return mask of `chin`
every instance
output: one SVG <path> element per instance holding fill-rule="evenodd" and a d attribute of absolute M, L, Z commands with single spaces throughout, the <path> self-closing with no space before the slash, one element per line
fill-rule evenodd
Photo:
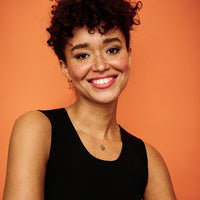
<path fill-rule="evenodd" d="M 113 94 L 114 93 L 110 94 L 105 94 L 97 95 L 92 97 L 94 103 L 95 102 L 98 104 L 107 104 L 116 103 L 114 102 L 118 101 L 118 99 L 119 95 Z"/>

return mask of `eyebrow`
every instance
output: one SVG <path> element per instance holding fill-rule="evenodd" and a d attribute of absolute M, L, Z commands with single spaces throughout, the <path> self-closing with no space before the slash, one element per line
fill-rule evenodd
<path fill-rule="evenodd" d="M 73 46 L 73 49 L 72 47 L 71 52 L 77 49 L 80 49 L 85 48 L 89 46 L 88 43 L 82 43 L 84 44 L 80 44 Z"/>
<path fill-rule="evenodd" d="M 108 38 L 103 41 L 104 44 L 115 42 L 116 42 L 116 41 L 121 43 L 121 40 L 120 39 L 116 37 L 117 38 Z"/>
<path fill-rule="evenodd" d="M 89 44 L 87 43 L 82 43 L 84 44 L 79 44 L 72 47 L 71 52 L 75 50 L 84 48 L 89 47 Z M 118 38 L 106 38 L 103 42 L 103 44 L 108 44 L 109 43 L 116 42 L 116 41 L 121 43 L 121 40 Z"/>

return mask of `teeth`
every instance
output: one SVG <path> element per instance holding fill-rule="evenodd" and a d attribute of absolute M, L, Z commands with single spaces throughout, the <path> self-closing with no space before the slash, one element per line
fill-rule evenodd
<path fill-rule="evenodd" d="M 98 84 L 105 84 L 109 82 L 109 81 L 113 79 L 112 77 L 108 78 L 101 79 L 95 80 L 93 80 L 93 83 Z"/>

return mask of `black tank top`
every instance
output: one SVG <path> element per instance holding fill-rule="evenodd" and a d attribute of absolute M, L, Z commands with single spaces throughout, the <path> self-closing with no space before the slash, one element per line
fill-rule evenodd
<path fill-rule="evenodd" d="M 115 161 L 106 161 L 96 158 L 89 153 L 82 143 L 65 109 L 61 108 L 56 110 L 42 111 L 50 120 L 52 127 L 52 137 L 50 155 L 46 168 L 45 191 L 45 200 L 99 200 L 97 199 L 106 200 L 138 200 L 142 198 L 147 182 L 148 175 L 146 150 L 143 141 L 126 132 L 122 127 L 120 127 L 122 142 L 122 150 L 120 156 Z"/>

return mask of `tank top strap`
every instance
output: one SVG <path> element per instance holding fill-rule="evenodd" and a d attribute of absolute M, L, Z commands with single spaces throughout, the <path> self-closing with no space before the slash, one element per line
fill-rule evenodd
<path fill-rule="evenodd" d="M 148 176 L 148 159 L 145 145 L 143 141 L 135 136 L 129 133 L 120 126 L 121 132 L 122 141 L 124 146 L 126 158 L 130 164 L 132 162 L 135 167 L 136 165 L 139 170 L 140 174 L 142 174 L 143 175 L 142 180 L 143 178 L 144 188 L 146 187 Z"/>
<path fill-rule="evenodd" d="M 55 155 L 55 152 L 64 152 L 67 150 L 65 149 L 70 143 L 73 131 L 73 126 L 71 126 L 70 120 L 66 111 L 65 108 L 58 108 L 60 109 L 48 110 L 38 110 L 47 116 L 51 123 L 52 129 L 51 147 L 50 154 L 50 160 L 52 159 L 52 155 Z"/>
<path fill-rule="evenodd" d="M 63 108 L 57 108 L 59 109 L 47 110 L 38 110 L 47 116 L 51 123 L 52 127 L 53 130 L 54 128 L 64 126 L 62 125 L 66 124 L 66 120 L 69 120 L 66 114 L 66 110 Z"/>

